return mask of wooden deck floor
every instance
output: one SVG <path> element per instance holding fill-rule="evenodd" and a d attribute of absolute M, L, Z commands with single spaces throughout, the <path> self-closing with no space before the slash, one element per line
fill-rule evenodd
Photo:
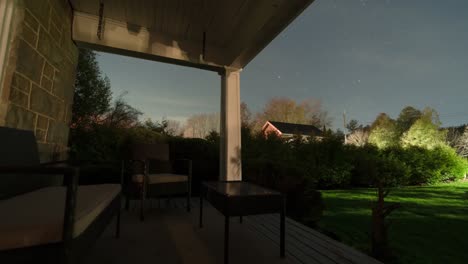
<path fill-rule="evenodd" d="M 151 263 L 201 263 L 206 264 L 223 262 L 224 217 L 207 203 L 204 207 L 204 226 L 201 230 L 198 226 L 198 204 L 194 201 L 192 213 L 187 213 L 182 202 L 178 200 L 169 205 L 158 206 L 154 202 L 154 208 L 150 209 L 144 222 L 139 222 L 137 211 L 123 212 L 121 238 L 117 240 L 113 236 L 114 227 L 112 224 L 97 242 L 93 250 L 85 260 L 86 264 L 123 263 L 136 263 L 140 264 Z M 288 218 L 286 225 L 286 259 L 279 258 L 279 217 L 274 215 L 245 216 L 241 225 L 236 217 L 231 219 L 230 245 L 230 263 L 265 263 L 272 264 L 279 263 L 283 264 L 304 263 L 343 264 L 360 263 L 381 263 L 364 254 L 331 239 Z"/>

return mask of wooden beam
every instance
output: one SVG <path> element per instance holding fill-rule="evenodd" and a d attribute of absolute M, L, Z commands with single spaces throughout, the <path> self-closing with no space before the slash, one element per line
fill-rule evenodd
<path fill-rule="evenodd" d="M 97 32 L 99 17 L 97 16 L 75 11 L 73 23 L 73 39 L 79 45 L 106 52 L 115 53 L 123 55 L 158 61 L 220 72 L 227 63 L 225 50 L 211 46 L 205 47 L 205 55 L 203 58 L 203 42 L 197 43 L 188 40 L 179 40 L 173 37 L 160 33 L 150 32 L 146 28 L 139 26 L 117 21 L 104 17 L 103 22 L 101 40 L 97 36 Z"/>

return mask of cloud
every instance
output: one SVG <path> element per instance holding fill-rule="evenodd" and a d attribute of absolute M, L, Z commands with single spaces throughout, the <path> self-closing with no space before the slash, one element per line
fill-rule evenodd
<path fill-rule="evenodd" d="M 210 103 L 210 101 L 214 101 L 209 97 L 187 97 L 185 98 L 181 96 L 158 96 L 156 91 L 155 94 L 147 95 L 149 93 L 142 93 L 129 95 L 129 100 L 132 105 L 136 106 L 136 108 L 143 112 L 142 121 L 149 118 L 153 120 L 159 120 L 163 119 L 176 120 L 184 123 L 188 117 L 195 114 L 206 113 L 219 112 L 219 108 L 218 97 L 215 103 Z"/>
<path fill-rule="evenodd" d="M 158 121 L 162 119 L 179 121 L 183 125 L 186 121 L 188 117 L 187 116 L 171 115 L 163 115 L 159 116 L 144 114 L 141 119 L 141 120 L 145 120 L 150 119 L 154 121 Z"/>
<path fill-rule="evenodd" d="M 407 72 L 424 74 L 436 71 L 439 65 L 435 64 L 433 58 L 413 55 L 406 52 L 398 52 L 394 50 L 390 52 L 386 51 L 381 52 L 370 48 L 368 49 L 345 51 L 344 56 L 348 59 L 352 60 L 355 64 L 365 65 L 365 64 L 379 67 L 391 70 L 396 70 L 400 72 Z"/>
<path fill-rule="evenodd" d="M 171 107 L 197 108 L 201 108 L 201 107 L 205 108 L 210 105 L 205 102 L 191 98 L 190 99 L 184 98 L 164 97 L 156 95 L 134 95 L 133 98 L 144 104 L 152 105 L 156 104 L 163 105 Z"/>

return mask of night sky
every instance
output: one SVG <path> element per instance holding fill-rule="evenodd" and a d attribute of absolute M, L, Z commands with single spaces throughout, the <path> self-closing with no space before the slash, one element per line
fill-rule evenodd
<path fill-rule="evenodd" d="M 284 96 L 299 100 L 310 98 L 321 100 L 324 108 L 333 119 L 333 127 L 342 128 L 342 114 L 345 110 L 349 118 L 357 119 L 364 124 L 371 123 L 379 112 L 386 112 L 395 118 L 403 106 L 410 105 L 420 108 L 430 106 L 437 110 L 444 126 L 468 123 L 468 8 L 468 0 L 317 0 L 247 66 L 241 74 L 241 99 L 246 102 L 253 112 L 260 110 L 271 97 Z M 99 62 L 102 70 L 110 79 L 115 96 L 128 90 L 127 101 L 144 113 L 144 117 L 159 120 L 164 117 L 183 121 L 188 116 L 199 113 L 218 112 L 220 105 L 220 78 L 216 73 L 195 69 L 120 56 L 100 53 Z"/>

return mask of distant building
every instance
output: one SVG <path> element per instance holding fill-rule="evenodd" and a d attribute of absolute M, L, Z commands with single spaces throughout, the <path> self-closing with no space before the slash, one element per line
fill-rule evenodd
<path fill-rule="evenodd" d="M 292 138 L 296 135 L 300 135 L 304 138 L 314 137 L 316 139 L 321 139 L 323 136 L 323 131 L 313 125 L 299 124 L 281 122 L 271 121 L 267 121 L 262 128 L 262 132 L 267 136 L 268 134 L 275 133 L 279 136 L 286 139 Z"/>

